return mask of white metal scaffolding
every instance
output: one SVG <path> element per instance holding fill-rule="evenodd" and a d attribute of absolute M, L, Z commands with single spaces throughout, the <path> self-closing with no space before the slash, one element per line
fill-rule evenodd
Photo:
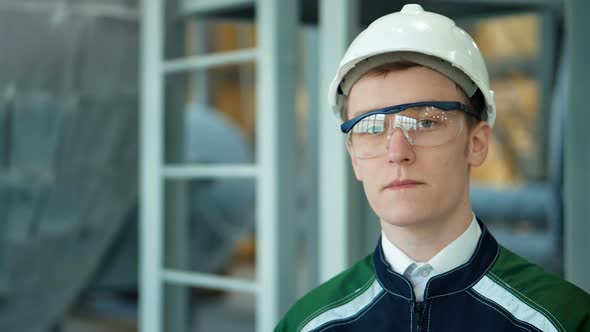
<path fill-rule="evenodd" d="M 258 48 L 172 60 L 164 60 L 164 0 L 143 0 L 142 4 L 141 57 L 141 78 L 140 195 L 141 241 L 140 279 L 141 287 L 140 329 L 144 332 L 163 332 L 163 284 L 169 284 L 254 293 L 257 297 L 257 331 L 271 331 L 279 318 L 292 303 L 295 297 L 295 229 L 297 218 L 295 211 L 295 128 L 295 95 L 298 13 L 298 2 L 294 0 L 284 1 L 265 0 L 182 1 L 180 16 L 255 4 Z M 257 86 L 256 161 L 254 165 L 167 165 L 164 161 L 163 127 L 164 90 L 163 85 L 165 75 L 172 72 L 203 70 L 211 67 L 253 61 L 257 64 Z M 243 177 L 256 179 L 256 228 L 257 244 L 255 281 L 237 279 L 165 268 L 163 261 L 165 247 L 163 240 L 164 180 Z"/>

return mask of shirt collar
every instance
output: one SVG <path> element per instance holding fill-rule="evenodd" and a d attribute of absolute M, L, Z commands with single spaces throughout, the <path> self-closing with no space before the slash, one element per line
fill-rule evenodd
<path fill-rule="evenodd" d="M 391 242 L 387 238 L 384 232 L 382 230 L 381 242 L 385 259 L 389 264 L 393 270 L 398 273 L 403 275 L 410 266 L 416 262 L 407 256 L 404 252 Z"/>
<path fill-rule="evenodd" d="M 477 222 L 476 216 L 472 212 L 472 221 L 466 230 L 457 238 L 440 251 L 427 262 L 434 270 L 438 274 L 447 272 L 467 262 L 473 254 L 476 248 L 479 238 L 481 234 L 481 230 Z M 400 249 L 396 245 L 389 241 L 382 230 L 381 243 L 384 255 L 386 260 L 394 271 L 400 274 L 404 274 L 408 268 L 417 263 L 409 257 Z"/>
<path fill-rule="evenodd" d="M 474 252 L 481 234 L 481 230 L 477 222 L 475 215 L 473 215 L 472 221 L 468 228 L 455 240 L 449 244 L 433 257 L 428 262 L 437 273 L 445 273 L 465 263 L 470 259 Z"/>

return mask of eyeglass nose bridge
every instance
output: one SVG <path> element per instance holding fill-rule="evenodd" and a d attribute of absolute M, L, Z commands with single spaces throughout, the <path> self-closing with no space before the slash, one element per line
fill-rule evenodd
<path fill-rule="evenodd" d="M 389 150 L 389 147 L 391 140 L 396 128 L 399 128 L 402 132 L 407 141 L 411 146 L 415 145 L 415 143 L 411 136 L 410 136 L 408 132 L 408 128 L 410 125 L 402 121 L 394 120 L 396 121 L 391 121 L 391 123 L 389 126 L 387 136 L 386 150 Z"/>

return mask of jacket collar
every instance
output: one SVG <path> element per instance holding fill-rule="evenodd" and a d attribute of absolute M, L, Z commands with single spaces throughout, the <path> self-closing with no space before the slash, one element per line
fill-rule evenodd
<path fill-rule="evenodd" d="M 426 300 L 438 297 L 449 295 L 466 290 L 476 283 L 488 270 L 496 259 L 499 251 L 499 246 L 494 238 L 480 220 L 478 219 L 479 224 L 482 232 L 475 251 L 469 260 L 464 264 L 445 273 L 433 277 L 426 285 L 424 299 Z M 394 295 L 401 297 L 405 299 L 415 301 L 412 284 L 402 275 L 394 271 L 386 261 L 383 251 L 381 240 L 378 244 L 373 257 L 376 275 L 383 288 Z"/>
<path fill-rule="evenodd" d="M 476 248 L 481 235 L 481 230 L 474 214 L 472 212 L 472 219 L 465 231 L 426 262 L 419 263 L 409 257 L 400 249 L 394 244 L 388 240 L 383 230 L 381 233 L 381 244 L 384 255 L 386 261 L 394 271 L 407 276 L 406 272 L 414 265 L 420 265 L 427 264 L 431 266 L 435 275 L 447 272 L 465 263 L 470 259 Z"/>

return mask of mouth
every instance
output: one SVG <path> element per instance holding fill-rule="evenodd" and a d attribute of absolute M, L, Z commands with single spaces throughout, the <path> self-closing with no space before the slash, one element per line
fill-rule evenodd
<path fill-rule="evenodd" d="M 420 185 L 424 184 L 424 183 L 417 181 L 409 179 L 405 179 L 407 180 L 395 180 L 391 182 L 386 186 L 385 185 L 385 189 L 397 190 L 401 190 L 414 188 Z"/>

